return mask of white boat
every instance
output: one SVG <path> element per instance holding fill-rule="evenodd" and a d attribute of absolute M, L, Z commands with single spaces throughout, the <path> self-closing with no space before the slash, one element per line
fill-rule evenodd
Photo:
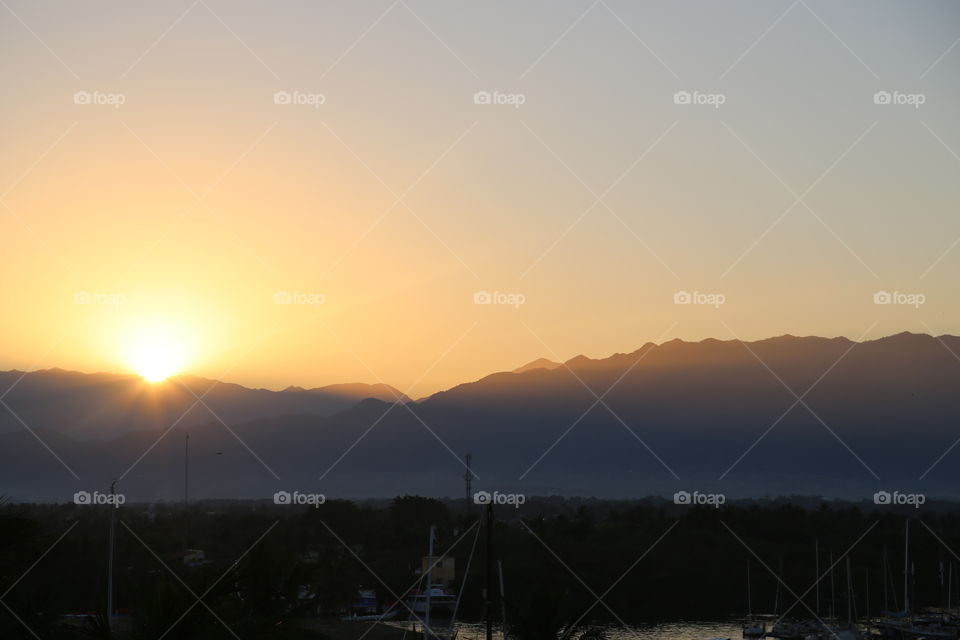
<path fill-rule="evenodd" d="M 418 614 L 425 614 L 429 611 L 433 615 L 452 615 L 457 599 L 456 594 L 444 589 L 442 585 L 432 584 L 429 588 L 410 594 L 405 601 L 410 610 Z"/>

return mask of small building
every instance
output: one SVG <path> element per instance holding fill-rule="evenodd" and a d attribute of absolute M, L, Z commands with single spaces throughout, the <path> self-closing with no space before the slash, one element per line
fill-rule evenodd
<path fill-rule="evenodd" d="M 434 584 L 439 584 L 448 587 L 455 584 L 456 579 L 455 562 L 455 558 L 451 556 L 444 556 L 440 558 L 424 556 L 422 559 L 420 574 L 425 574 L 433 562 L 433 567 L 430 581 Z"/>

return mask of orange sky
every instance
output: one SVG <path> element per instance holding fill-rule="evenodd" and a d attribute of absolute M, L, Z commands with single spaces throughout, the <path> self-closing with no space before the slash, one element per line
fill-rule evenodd
<path fill-rule="evenodd" d="M 548 11 L 504 2 L 467 7 L 425 2 L 273 6 L 233 2 L 99 3 L 97 12 L 68 2 L 57 12 L 26 1 L 12 1 L 0 24 L 4 141 L 0 154 L 0 251 L 3 261 L 0 367 L 124 371 L 136 368 L 136 347 L 158 334 L 182 355 L 181 370 L 253 386 L 315 386 L 345 381 L 388 382 L 415 397 L 540 357 L 602 356 L 673 338 L 759 338 L 786 333 L 875 337 L 901 331 L 959 333 L 956 275 L 960 266 L 958 71 L 957 6 L 870 5 L 870 22 L 856 6 L 753 4 L 734 14 L 710 1 L 685 9 L 612 2 L 583 14 L 587 4 L 552 3 Z M 877 91 L 924 96 L 923 106 L 874 103 Z M 880 291 L 923 295 L 923 304 L 873 304 Z M 675 94 L 724 95 L 723 105 L 675 103 Z M 699 293 L 687 304 L 674 303 L 677 292 Z M 477 292 L 497 293 L 489 304 L 475 304 Z"/>

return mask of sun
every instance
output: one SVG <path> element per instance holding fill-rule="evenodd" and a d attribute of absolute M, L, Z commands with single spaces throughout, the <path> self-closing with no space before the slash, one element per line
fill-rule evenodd
<path fill-rule="evenodd" d="M 161 320 L 142 323 L 128 333 L 124 348 L 125 356 L 129 366 L 148 382 L 160 382 L 182 371 L 190 356 L 190 342 L 185 333 L 174 324 Z"/>

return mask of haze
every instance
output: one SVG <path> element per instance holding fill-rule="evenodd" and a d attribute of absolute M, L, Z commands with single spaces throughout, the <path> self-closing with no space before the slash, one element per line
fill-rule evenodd
<path fill-rule="evenodd" d="M 422 2 L 45 2 L 7 0 L 0 9 L 0 73 L 3 79 L 0 214 L 2 368 L 130 371 L 123 336 L 157 322 L 191 342 L 183 371 L 257 387 L 316 386 L 347 381 L 386 382 L 415 397 L 541 357 L 601 356 L 675 338 L 756 339 L 785 333 L 870 339 L 899 331 L 960 334 L 956 285 L 960 256 L 959 179 L 960 7 L 951 2 L 752 2 L 748 3 Z M 679 292 L 720 295 L 723 304 L 675 304 Z M 923 296 L 919 304 L 874 304 L 879 292 Z M 923 104 L 875 104 L 876 92 L 923 97 Z M 722 104 L 676 104 L 674 94 L 723 95 Z M 506 294 L 476 305 L 477 292 Z M 485 91 L 504 104 L 483 104 Z"/>

